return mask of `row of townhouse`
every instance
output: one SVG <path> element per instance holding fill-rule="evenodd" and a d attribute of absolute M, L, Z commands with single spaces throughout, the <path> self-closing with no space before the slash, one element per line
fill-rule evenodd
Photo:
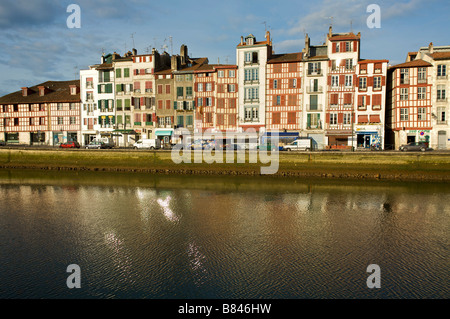
<path fill-rule="evenodd" d="M 218 132 L 242 132 L 250 128 L 266 136 L 277 130 L 283 144 L 297 137 L 310 137 L 316 149 L 342 149 L 351 148 L 366 149 L 377 143 L 382 148 L 397 148 L 406 142 L 426 141 L 434 148 L 449 148 L 447 117 L 449 107 L 446 92 L 450 88 L 447 73 L 450 62 L 450 47 L 427 47 L 408 54 L 406 63 L 389 67 L 386 59 L 370 60 L 360 58 L 361 35 L 352 33 L 334 33 L 330 26 L 325 43 L 313 46 L 306 34 L 304 48 L 300 53 L 274 54 L 270 33 L 266 32 L 264 41 L 257 41 L 253 34 L 242 38 L 236 49 L 236 65 L 210 64 L 207 58 L 191 58 L 185 45 L 181 46 L 179 55 L 160 54 L 154 49 L 150 54 L 138 55 L 134 49 L 123 56 L 115 53 L 102 56 L 100 63 L 80 71 L 80 81 L 69 83 L 77 88 L 69 92 L 72 102 L 66 97 L 51 104 L 54 99 L 47 94 L 36 99 L 38 88 L 31 88 L 28 97 L 24 90 L 0 98 L 1 131 L 8 142 L 34 143 L 43 133 L 45 137 L 37 140 L 54 146 L 66 139 L 76 139 L 84 145 L 99 137 L 110 137 L 119 146 L 129 146 L 140 138 L 159 138 L 163 145 L 176 142 L 173 137 L 178 128 L 185 128 L 192 132 L 201 132 L 207 129 Z M 32 103 L 48 103 L 45 125 L 24 127 L 23 123 L 33 121 L 23 112 Z M 62 113 L 55 117 L 52 105 L 58 109 L 62 106 L 75 112 Z M 49 92 L 56 91 L 49 86 L 58 82 L 49 82 L 39 85 Z M 60 128 L 57 123 L 67 123 L 73 126 Z"/>

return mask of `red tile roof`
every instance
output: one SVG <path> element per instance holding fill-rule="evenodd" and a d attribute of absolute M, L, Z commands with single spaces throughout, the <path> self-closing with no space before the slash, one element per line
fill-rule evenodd
<path fill-rule="evenodd" d="M 280 54 L 272 55 L 270 59 L 269 59 L 267 63 L 269 64 L 278 63 L 297 62 L 298 62 L 302 61 L 303 53 L 301 52 L 297 53 Z"/>
<path fill-rule="evenodd" d="M 29 88 L 27 97 L 22 95 L 22 90 L 12 93 L 6 95 L 0 98 L 0 104 L 31 103 L 65 102 L 80 102 L 80 93 L 73 95 L 70 94 L 70 86 L 74 85 L 80 87 L 80 80 L 73 80 L 71 81 L 48 81 L 34 86 Z M 44 96 L 39 95 L 39 86 L 43 86 L 47 89 Z"/>
<path fill-rule="evenodd" d="M 433 65 L 421 59 L 417 59 L 419 60 L 415 60 L 408 62 L 392 66 L 388 69 L 404 68 L 417 67 L 429 67 Z"/>
<path fill-rule="evenodd" d="M 432 58 L 435 60 L 443 60 L 450 59 L 450 51 L 446 51 L 448 52 L 436 52 L 431 54 Z"/>
<path fill-rule="evenodd" d="M 355 33 L 349 33 L 347 34 L 339 34 L 333 35 L 328 39 L 331 41 L 336 41 L 353 40 L 359 40 L 360 38 L 360 34 L 359 36 L 354 34 Z"/>

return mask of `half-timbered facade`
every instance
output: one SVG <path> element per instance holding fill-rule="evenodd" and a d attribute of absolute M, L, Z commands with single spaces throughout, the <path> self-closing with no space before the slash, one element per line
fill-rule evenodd
<path fill-rule="evenodd" d="M 73 81 L 48 81 L 32 87 L 24 87 L 19 91 L 4 96 L 0 98 L 0 140 L 3 140 L 10 144 L 40 144 L 56 146 L 66 141 L 80 141 L 80 80 Z"/>

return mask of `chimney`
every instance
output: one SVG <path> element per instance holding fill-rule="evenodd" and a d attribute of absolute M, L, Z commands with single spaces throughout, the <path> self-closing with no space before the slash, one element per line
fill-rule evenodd
<path fill-rule="evenodd" d="M 181 63 L 183 65 L 187 63 L 188 55 L 188 50 L 187 46 L 183 44 L 180 49 Z"/>
<path fill-rule="evenodd" d="M 178 69 L 179 64 L 178 66 L 179 59 L 178 61 L 178 56 L 174 55 L 171 58 L 171 69 L 174 70 L 178 70 Z"/>
<path fill-rule="evenodd" d="M 44 96 L 46 92 L 46 90 L 45 86 L 40 86 L 38 87 L 39 91 L 39 96 Z"/>
<path fill-rule="evenodd" d="M 29 88 L 27 87 L 23 87 L 21 88 L 22 90 L 22 94 L 23 96 L 27 96 L 29 93 Z"/>
<path fill-rule="evenodd" d="M 310 39 L 307 33 L 305 36 L 305 52 L 304 52 L 306 57 L 309 57 L 310 43 Z"/>
<path fill-rule="evenodd" d="M 243 45 L 244 43 L 244 39 L 242 35 L 241 38 L 240 45 Z"/>
<path fill-rule="evenodd" d="M 104 53 L 101 57 L 101 64 L 104 64 L 105 62 L 105 58 Z"/>
<path fill-rule="evenodd" d="M 137 49 L 133 48 L 132 51 L 133 56 L 136 56 L 137 54 Z"/>
<path fill-rule="evenodd" d="M 332 26 L 330 25 L 329 29 L 328 38 L 331 38 L 332 36 Z"/>
<path fill-rule="evenodd" d="M 431 41 L 428 48 L 430 54 L 432 54 L 434 51 L 433 43 Z"/>

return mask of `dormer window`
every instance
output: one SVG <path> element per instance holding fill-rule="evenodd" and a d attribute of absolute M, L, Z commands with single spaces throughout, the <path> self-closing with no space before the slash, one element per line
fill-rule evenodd
<path fill-rule="evenodd" d="M 246 40 L 246 45 L 254 45 L 255 43 L 255 37 L 251 34 L 248 36 L 247 36 L 245 40 Z"/>
<path fill-rule="evenodd" d="M 39 91 L 39 95 L 41 96 L 44 96 L 45 94 L 45 88 L 44 86 L 40 86 L 38 87 Z"/>
<path fill-rule="evenodd" d="M 28 91 L 29 91 L 28 87 L 23 87 L 22 90 L 22 94 L 23 96 L 27 96 L 28 95 Z"/>
<path fill-rule="evenodd" d="M 70 86 L 70 94 L 72 95 L 76 95 L 77 93 L 77 87 L 75 86 Z"/>

